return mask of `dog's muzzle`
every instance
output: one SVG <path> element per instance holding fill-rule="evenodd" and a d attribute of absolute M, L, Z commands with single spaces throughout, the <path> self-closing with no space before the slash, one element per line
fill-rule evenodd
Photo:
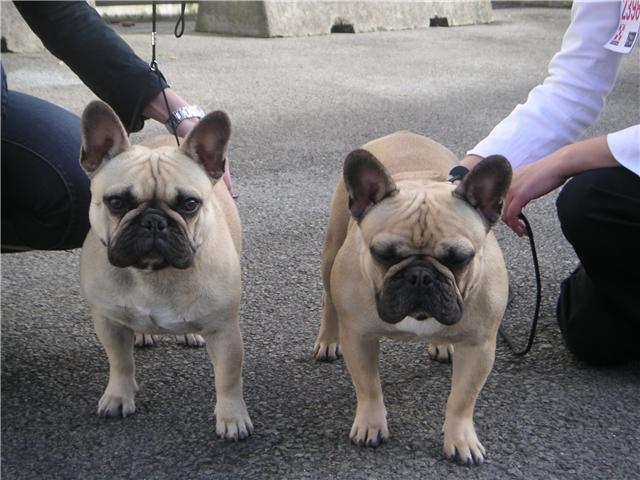
<path fill-rule="evenodd" d="M 437 269 L 427 260 L 417 258 L 385 280 L 382 290 L 376 295 L 378 314 L 383 321 L 394 324 L 399 322 L 408 316 L 421 320 L 432 318 L 445 325 L 452 325 L 458 322 L 462 316 L 462 301 L 452 280 Z"/>
<path fill-rule="evenodd" d="M 117 267 L 123 268 L 131 266 L 136 268 L 157 270 L 171 266 L 180 269 L 186 269 L 192 265 L 195 251 L 182 227 L 174 220 L 159 210 L 150 208 L 140 214 L 128 224 L 114 240 L 108 251 L 109 262 Z"/>

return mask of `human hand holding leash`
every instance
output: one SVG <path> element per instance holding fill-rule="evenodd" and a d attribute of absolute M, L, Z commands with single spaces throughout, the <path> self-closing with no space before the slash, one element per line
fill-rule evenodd
<path fill-rule="evenodd" d="M 530 202 L 552 191 L 563 184 L 570 178 L 582 172 L 589 170 L 619 165 L 611 153 L 607 143 L 606 136 L 601 136 L 566 146 L 547 156 L 533 163 L 521 167 L 514 170 L 511 186 L 506 196 L 503 211 L 502 220 L 519 236 L 526 235 L 526 229 L 524 223 L 519 217 L 524 207 Z M 468 155 L 460 163 L 470 169 L 482 159 L 476 155 Z"/>

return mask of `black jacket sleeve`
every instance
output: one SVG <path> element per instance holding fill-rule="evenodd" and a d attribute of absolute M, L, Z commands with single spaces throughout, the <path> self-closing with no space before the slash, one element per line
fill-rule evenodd
<path fill-rule="evenodd" d="M 96 10 L 84 1 L 44 1 L 40 2 L 16 1 L 14 4 L 29 26 L 40 39 L 49 51 L 69 66 L 82 81 L 100 98 L 109 104 L 117 114 L 128 131 L 137 131 L 143 128 L 144 120 L 141 112 L 150 101 L 168 85 L 149 69 L 148 64 L 138 57 L 126 42 L 104 22 Z"/>

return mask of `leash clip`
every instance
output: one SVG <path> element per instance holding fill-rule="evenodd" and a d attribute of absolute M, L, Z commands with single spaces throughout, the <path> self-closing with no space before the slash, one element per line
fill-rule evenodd
<path fill-rule="evenodd" d="M 469 169 L 462 165 L 457 165 L 450 170 L 448 176 L 447 182 L 454 184 L 457 181 L 461 180 L 469 173 Z"/>

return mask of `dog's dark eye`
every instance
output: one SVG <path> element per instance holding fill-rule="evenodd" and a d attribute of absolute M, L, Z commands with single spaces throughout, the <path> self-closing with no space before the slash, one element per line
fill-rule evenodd
<path fill-rule="evenodd" d="M 109 210 L 114 215 L 121 216 L 130 210 L 135 208 L 137 205 L 137 201 L 129 189 L 126 189 L 108 194 L 103 197 L 103 201 Z"/>
<path fill-rule="evenodd" d="M 124 199 L 118 196 L 114 196 L 107 199 L 107 203 L 108 207 L 112 213 L 120 213 L 125 209 L 126 205 L 126 203 Z"/>
<path fill-rule="evenodd" d="M 451 249 L 447 254 L 441 261 L 444 265 L 450 269 L 459 269 L 465 267 L 471 260 L 474 256 L 475 252 L 458 251 Z"/>
<path fill-rule="evenodd" d="M 198 200 L 194 198 L 188 198 L 184 200 L 180 206 L 180 210 L 184 213 L 188 214 L 192 214 L 196 212 L 199 208 L 201 204 L 202 203 Z"/>
<path fill-rule="evenodd" d="M 370 252 L 375 261 L 382 264 L 387 265 L 395 263 L 398 259 L 396 251 L 392 248 L 382 249 L 379 250 L 374 247 L 371 247 Z"/>

